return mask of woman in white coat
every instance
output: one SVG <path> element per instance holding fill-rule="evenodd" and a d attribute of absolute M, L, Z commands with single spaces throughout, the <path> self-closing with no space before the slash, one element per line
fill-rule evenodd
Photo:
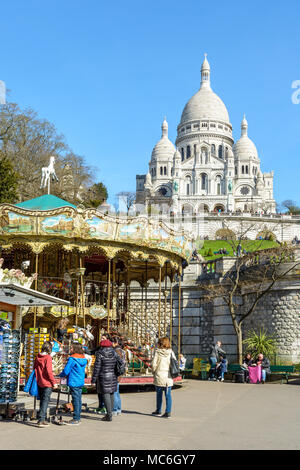
<path fill-rule="evenodd" d="M 152 362 L 152 369 L 154 377 L 154 384 L 156 388 L 156 411 L 151 414 L 155 416 L 160 416 L 166 418 L 170 418 L 172 405 L 171 389 L 173 385 L 173 380 L 170 373 L 170 363 L 172 354 L 175 359 L 176 359 L 173 351 L 172 351 L 169 338 L 163 337 L 158 340 L 158 347 L 155 352 Z M 165 394 L 166 404 L 166 412 L 162 415 L 161 411 L 162 409 L 163 393 Z"/>

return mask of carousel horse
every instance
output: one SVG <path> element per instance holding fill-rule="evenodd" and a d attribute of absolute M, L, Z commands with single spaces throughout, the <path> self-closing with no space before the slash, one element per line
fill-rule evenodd
<path fill-rule="evenodd" d="M 55 157 L 53 156 L 50 157 L 50 162 L 48 167 L 43 167 L 42 170 L 42 175 L 41 184 L 40 188 L 44 188 L 46 187 L 49 180 L 50 176 L 52 176 L 52 181 L 56 180 L 58 183 L 58 179 L 54 169 Z"/>

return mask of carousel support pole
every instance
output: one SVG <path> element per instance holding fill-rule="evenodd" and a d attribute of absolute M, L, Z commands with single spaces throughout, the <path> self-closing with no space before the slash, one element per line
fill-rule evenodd
<path fill-rule="evenodd" d="M 146 261 L 146 278 L 145 295 L 145 338 L 147 343 L 149 342 L 148 325 L 148 320 L 147 303 L 148 285 L 148 261 Z"/>
<path fill-rule="evenodd" d="M 178 359 L 181 351 L 181 273 L 179 273 L 178 293 Z"/>
<path fill-rule="evenodd" d="M 164 298 L 164 336 L 166 336 L 167 328 L 167 324 L 166 326 L 167 320 L 167 268 L 166 266 L 165 273 L 165 281 Z"/>
<path fill-rule="evenodd" d="M 75 324 L 77 327 L 78 323 L 78 317 L 79 301 L 79 281 L 77 276 L 76 285 L 76 309 Z"/>
<path fill-rule="evenodd" d="M 83 270 L 82 261 L 82 257 L 81 255 L 79 260 L 80 266 L 80 275 L 81 301 L 81 306 L 83 318 L 83 325 L 85 329 L 85 307 L 84 288 L 84 282 L 83 273 L 82 268 Z"/>
<path fill-rule="evenodd" d="M 38 253 L 36 253 L 35 258 L 35 272 L 36 276 L 35 283 L 35 290 L 37 290 L 38 282 L 37 278 L 38 272 L 38 267 L 39 257 Z M 33 328 L 36 328 L 37 309 L 37 307 L 34 307 L 34 323 Z"/>
<path fill-rule="evenodd" d="M 172 346 L 173 325 L 173 274 L 171 269 L 170 287 L 170 340 Z"/>
<path fill-rule="evenodd" d="M 144 282 L 143 282 L 142 286 L 142 290 L 141 307 L 141 331 L 140 333 L 141 343 L 145 342 L 144 341 L 145 336 L 144 335 L 143 321 L 144 313 Z"/>
<path fill-rule="evenodd" d="M 109 259 L 108 262 L 108 276 L 107 299 L 107 331 L 109 334 L 110 330 L 110 303 L 111 285 L 111 259 Z"/>
<path fill-rule="evenodd" d="M 113 319 L 116 327 L 116 309 L 117 305 L 116 294 L 116 264 L 114 258 L 112 261 L 112 278 L 113 276 L 112 283 L 112 306 L 113 316 L 112 321 Z"/>
<path fill-rule="evenodd" d="M 161 333 L 161 281 L 162 269 L 160 265 L 159 267 L 159 301 L 158 318 L 158 335 L 160 339 Z"/>

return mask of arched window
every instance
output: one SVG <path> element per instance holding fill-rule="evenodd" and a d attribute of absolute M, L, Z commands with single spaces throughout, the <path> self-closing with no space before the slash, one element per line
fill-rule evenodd
<path fill-rule="evenodd" d="M 245 173 L 248 174 L 248 165 L 246 165 L 245 169 Z"/>
<path fill-rule="evenodd" d="M 242 165 L 242 174 L 244 174 L 244 165 Z"/>
<path fill-rule="evenodd" d="M 167 167 L 164 167 L 164 175 L 167 175 Z"/>
<path fill-rule="evenodd" d="M 163 175 L 163 167 L 160 167 L 160 175 Z"/>
<path fill-rule="evenodd" d="M 186 158 L 190 158 L 191 154 L 191 150 L 189 144 L 187 147 L 187 153 Z"/>
<path fill-rule="evenodd" d="M 182 161 L 183 161 L 185 157 L 184 156 L 184 148 L 181 148 L 181 155 Z"/>
<path fill-rule="evenodd" d="M 188 176 L 186 178 L 186 195 L 190 195 L 191 194 L 192 186 L 191 182 L 191 178 L 192 177 Z"/>
<path fill-rule="evenodd" d="M 211 147 L 211 152 L 214 156 L 216 151 L 215 144 L 212 144 Z"/>
<path fill-rule="evenodd" d="M 235 175 L 237 175 L 238 174 L 237 167 L 235 167 Z"/>
<path fill-rule="evenodd" d="M 216 179 L 216 185 L 217 195 L 221 195 L 221 176 L 217 176 Z"/>
<path fill-rule="evenodd" d="M 222 159 L 223 157 L 223 146 L 221 145 L 219 145 L 218 150 L 218 157 Z"/>
<path fill-rule="evenodd" d="M 203 173 L 201 175 L 201 189 L 203 190 L 207 190 L 208 188 L 208 179 L 207 174 Z"/>

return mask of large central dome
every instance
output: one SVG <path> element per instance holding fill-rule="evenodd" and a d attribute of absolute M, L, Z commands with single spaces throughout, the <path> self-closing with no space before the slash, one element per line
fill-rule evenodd
<path fill-rule="evenodd" d="M 181 125 L 187 122 L 198 120 L 210 120 L 221 121 L 229 124 L 230 121 L 227 109 L 223 102 L 212 90 L 210 86 L 210 67 L 206 58 L 206 56 L 201 69 L 201 86 L 199 90 L 187 103 L 182 113 L 180 124 Z"/>

